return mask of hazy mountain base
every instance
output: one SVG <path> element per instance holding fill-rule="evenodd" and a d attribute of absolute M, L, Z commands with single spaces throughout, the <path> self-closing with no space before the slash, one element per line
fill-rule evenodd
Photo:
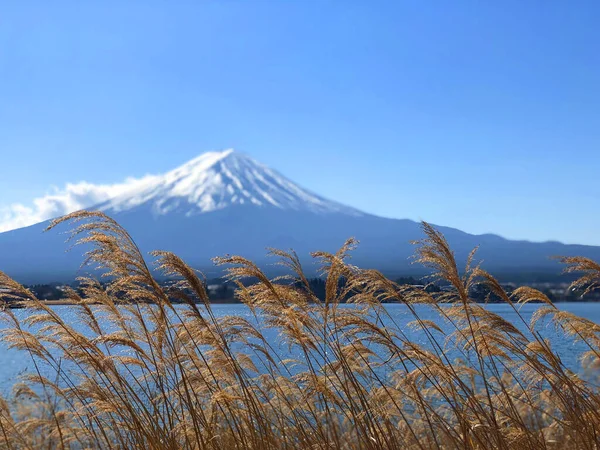
<path fill-rule="evenodd" d="M 66 219 L 88 218 L 84 240 L 95 247 L 90 261 L 101 265 L 114 280 L 104 289 L 92 280 L 83 282 L 87 300 L 70 291 L 87 332 L 78 332 L 16 282 L 0 273 L 0 284 L 7 300 L 25 300 L 33 312 L 22 322 L 8 309 L 4 315 L 12 326 L 3 332 L 4 342 L 31 355 L 35 370 L 16 389 L 14 399 L 0 402 L 0 440 L 6 448 L 295 449 L 596 449 L 600 436 L 600 396 L 596 383 L 582 379 L 565 367 L 537 330 L 539 319 L 550 319 L 567 337 L 585 342 L 589 349 L 581 361 L 593 371 L 600 367 L 600 325 L 557 309 L 540 291 L 522 287 L 508 296 L 494 278 L 469 262 L 462 277 L 445 239 L 425 223 L 426 238 L 417 249 L 417 259 L 453 288 L 437 298 L 414 286 L 399 286 L 375 271 L 361 270 L 345 262 L 352 241 L 335 254 L 317 253 L 326 274 L 325 302 L 314 296 L 294 255 L 276 252 L 294 277 L 289 284 L 273 283 L 250 261 L 237 257 L 223 259 L 233 280 L 254 279 L 252 285 L 239 284 L 238 297 L 262 318 L 263 330 L 242 316 L 214 317 L 202 280 L 174 254 L 155 253 L 165 274 L 178 276 L 182 282 L 166 291 L 155 281 L 140 252 L 123 229 L 104 215 L 81 213 Z M 519 314 L 518 305 L 533 300 L 546 303 L 525 326 L 527 333 L 470 300 L 469 292 L 476 283 L 483 283 Z M 412 342 L 380 305 L 385 300 L 403 301 L 415 319 L 411 325 L 424 333 L 427 342 Z M 573 287 L 590 289 L 600 282 L 600 265 L 584 258 L 565 258 L 569 270 L 584 273 Z M 279 333 L 299 358 L 284 360 L 263 336 L 269 328 Z M 449 334 L 418 316 L 418 308 L 429 307 L 445 318 L 453 331 Z M 56 369 L 55 381 L 41 377 L 38 368 L 41 361 Z M 174 296 L 187 303 L 186 309 L 174 308 L 170 300 Z M 341 299 L 351 298 L 356 308 L 338 308 Z M 463 356 L 449 361 L 448 345 Z M 67 362 L 78 370 L 64 370 Z M 440 301 L 453 303 L 440 308 Z"/>
<path fill-rule="evenodd" d="M 219 255 L 237 254 L 253 260 L 271 276 L 283 273 L 266 254 L 266 249 L 270 247 L 296 250 L 307 276 L 315 277 L 319 268 L 308 255 L 319 250 L 334 252 L 351 235 L 361 242 L 352 256 L 352 262 L 362 267 L 374 267 L 393 279 L 402 276 L 420 277 L 427 274 L 427 269 L 411 263 L 414 247 L 409 243 L 421 236 L 420 225 L 410 220 L 386 219 L 370 215 L 356 216 L 331 213 L 319 214 L 266 207 L 234 206 L 222 210 L 190 216 L 179 216 L 175 213 L 163 216 L 154 214 L 150 206 L 141 205 L 134 210 L 115 214 L 115 218 L 130 231 L 144 254 L 158 248 L 178 254 L 192 266 L 203 271 L 209 279 L 223 276 L 223 270 L 213 265 L 212 258 Z M 551 255 L 584 256 L 600 261 L 600 247 L 506 240 L 494 235 L 472 235 L 450 228 L 439 227 L 455 250 L 457 262 L 463 266 L 472 248 L 479 246 L 484 268 L 500 276 L 503 281 L 529 282 L 555 279 L 561 269 L 558 262 L 550 259 Z M 6 273 L 25 284 L 49 283 L 54 281 L 70 283 L 78 274 L 86 274 L 78 270 L 81 262 L 80 252 L 65 252 L 66 227 L 59 227 L 46 233 L 42 232 L 50 222 L 0 234 L 0 265 Z"/>

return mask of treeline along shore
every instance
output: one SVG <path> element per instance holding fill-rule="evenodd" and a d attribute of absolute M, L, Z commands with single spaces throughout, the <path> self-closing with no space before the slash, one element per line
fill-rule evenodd
<path fill-rule="evenodd" d="M 600 291 L 585 292 L 581 289 L 572 289 L 570 282 L 561 277 L 554 280 L 536 281 L 523 283 L 511 282 L 502 283 L 502 287 L 509 293 L 522 286 L 528 286 L 538 289 L 554 302 L 600 302 Z M 65 296 L 65 289 L 70 288 L 78 289 L 75 283 L 68 285 L 57 283 L 26 285 L 26 287 L 39 299 L 50 305 L 70 305 L 74 302 Z M 217 304 L 236 304 L 241 303 L 236 297 L 235 293 L 236 285 L 221 278 L 215 278 L 204 283 L 211 302 Z M 440 283 L 428 283 L 426 278 L 420 279 L 409 276 L 392 279 L 399 285 L 404 286 L 422 287 L 434 295 L 445 291 L 451 287 Z M 483 285 L 476 285 L 471 289 L 470 294 L 472 300 L 481 303 L 497 303 L 502 301 Z M 325 280 L 321 278 L 309 278 L 308 283 L 319 300 L 323 301 L 325 297 Z M 160 284 L 167 288 L 175 282 L 172 280 L 161 280 Z M 11 305 L 9 301 L 9 306 L 19 306 L 15 303 Z"/>

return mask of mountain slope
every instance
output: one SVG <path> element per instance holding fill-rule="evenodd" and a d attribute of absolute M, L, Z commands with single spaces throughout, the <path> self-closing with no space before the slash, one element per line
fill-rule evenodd
<path fill-rule="evenodd" d="M 210 263 L 212 257 L 229 253 L 243 255 L 274 271 L 265 255 L 267 247 L 293 248 L 302 258 L 309 273 L 315 273 L 317 266 L 310 261 L 309 253 L 318 250 L 335 251 L 351 236 L 360 239 L 360 246 L 353 254 L 353 263 L 361 266 L 378 268 L 392 275 L 423 271 L 419 267 L 409 264 L 414 247 L 408 242 L 422 237 L 420 225 L 412 221 L 380 218 L 323 198 L 300 187 L 276 172 L 239 153 L 227 151 L 207 153 L 165 174 L 147 178 L 143 185 L 96 207 L 118 220 L 130 233 L 144 252 L 156 249 L 174 251 L 195 267 L 214 277 L 221 272 Z M 0 269 L 25 283 L 71 280 L 82 260 L 80 247 L 66 254 L 65 235 L 56 230 L 44 234 L 45 223 L 0 234 Z M 507 240 L 495 235 L 471 235 L 452 228 L 440 227 L 455 251 L 458 260 L 463 262 L 474 246 L 480 245 L 479 257 L 484 259 L 484 267 L 497 273 L 520 272 L 560 272 L 560 266 L 547 258 L 552 255 L 580 255 L 600 259 L 600 248 L 594 247 Z"/>
<path fill-rule="evenodd" d="M 353 215 L 363 215 L 359 211 L 332 201 L 327 200 L 298 186 L 273 170 L 257 162 L 245 155 L 231 150 L 220 152 L 208 152 L 161 176 L 152 177 L 142 186 L 98 206 L 98 208 L 111 214 L 128 211 L 141 206 L 156 215 L 176 213 L 188 216 L 220 210 L 228 207 L 249 205 L 274 207 L 279 209 L 320 213 L 341 213 Z"/>

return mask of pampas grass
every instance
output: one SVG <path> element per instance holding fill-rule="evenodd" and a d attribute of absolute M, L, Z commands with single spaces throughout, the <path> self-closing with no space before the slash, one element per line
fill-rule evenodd
<path fill-rule="evenodd" d="M 217 316 L 211 307 L 201 276 L 173 253 L 154 252 L 159 271 L 179 280 L 167 289 L 158 284 L 131 236 L 113 220 L 99 212 L 78 212 L 55 221 L 51 227 L 63 222 L 79 222 L 70 238 L 93 246 L 84 263 L 102 267 L 108 284 L 82 278 L 80 292 L 66 292 L 80 319 L 75 327 L 5 274 L 0 273 L 4 300 L 23 302 L 29 311 L 22 321 L 7 307 L 2 314 L 8 325 L 1 331 L 4 344 L 28 354 L 34 368 L 15 385 L 13 395 L 0 401 L 0 447 L 8 449 L 522 449 L 597 449 L 600 438 L 600 398 L 597 385 L 568 369 L 539 330 L 540 319 L 551 320 L 557 329 L 586 346 L 581 363 L 592 369 L 600 366 L 600 325 L 558 309 L 542 292 L 523 287 L 508 295 L 491 275 L 474 264 L 474 251 L 465 268 L 459 269 L 444 236 L 424 222 L 425 239 L 416 243 L 416 261 L 433 270 L 435 276 L 453 289 L 435 294 L 418 287 L 397 285 L 376 271 L 351 266 L 346 258 L 357 243 L 350 239 L 337 253 L 316 253 L 325 278 L 325 300 L 320 300 L 312 291 L 296 254 L 272 250 L 290 276 L 271 280 L 254 263 L 238 256 L 217 259 L 218 264 L 226 265 L 229 279 L 237 284 L 237 298 L 247 306 L 253 317 Z M 519 327 L 472 301 L 468 292 L 478 283 L 483 283 L 515 312 Z M 584 273 L 572 286 L 582 290 L 594 288 L 600 280 L 600 265 L 584 258 L 564 258 L 568 270 Z M 412 320 L 402 327 L 382 304 L 384 300 L 404 303 Z M 520 313 L 520 305 L 531 301 L 544 302 L 529 321 Z M 265 336 L 275 332 L 290 350 L 284 353 Z M 445 319 L 446 327 L 423 317 L 423 307 Z M 411 340 L 411 330 L 418 330 L 424 339 L 418 342 Z M 339 307 L 348 298 L 353 307 Z"/>

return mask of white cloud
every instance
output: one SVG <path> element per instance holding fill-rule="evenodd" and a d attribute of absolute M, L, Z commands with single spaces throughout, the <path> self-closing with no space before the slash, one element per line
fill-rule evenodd
<path fill-rule="evenodd" d="M 156 177 L 151 174 L 139 179 L 129 178 L 122 183 L 112 184 L 94 184 L 83 181 L 78 183 L 69 183 L 62 189 L 54 188 L 53 192 L 34 199 L 31 205 L 15 204 L 0 207 L 0 232 L 7 231 L 41 222 L 48 219 L 58 217 L 81 209 L 88 208 L 142 186 Z"/>

